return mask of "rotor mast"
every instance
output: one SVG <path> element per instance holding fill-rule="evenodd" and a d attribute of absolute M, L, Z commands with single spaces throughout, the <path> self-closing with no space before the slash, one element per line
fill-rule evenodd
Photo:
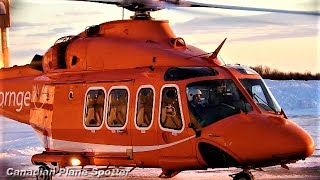
<path fill-rule="evenodd" d="M 151 14 L 150 16 L 150 11 L 135 11 L 135 12 L 134 16 L 129 17 L 133 20 L 148 20 L 152 19 Z"/>
<path fill-rule="evenodd" d="M 5 68 L 9 67 L 9 53 L 8 36 L 10 24 L 10 5 L 9 7 L 10 1 L 8 0 L 0 0 L 0 20 L 1 38 L 1 58 L 0 67 L 5 67 Z"/>

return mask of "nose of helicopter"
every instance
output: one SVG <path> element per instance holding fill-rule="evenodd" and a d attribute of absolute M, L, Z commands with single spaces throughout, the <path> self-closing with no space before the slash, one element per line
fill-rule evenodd
<path fill-rule="evenodd" d="M 287 134 L 288 140 L 288 144 L 287 144 L 290 150 L 289 150 L 288 154 L 292 154 L 293 158 L 305 159 L 313 154 L 315 150 L 315 144 L 311 136 L 303 129 L 299 126 L 292 122 L 290 122 L 292 126 L 291 126 L 290 130 L 291 132 Z"/>
<path fill-rule="evenodd" d="M 303 157 L 305 158 L 310 156 L 314 153 L 315 149 L 315 144 L 312 138 L 308 133 L 303 130 L 303 131 L 300 136 L 301 140 L 300 138 L 299 148 L 300 148 L 298 151 L 302 156 Z"/>

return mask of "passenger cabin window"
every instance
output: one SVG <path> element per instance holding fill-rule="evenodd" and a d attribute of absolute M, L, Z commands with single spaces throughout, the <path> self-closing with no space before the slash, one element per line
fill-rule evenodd
<path fill-rule="evenodd" d="M 112 89 L 109 94 L 108 103 L 107 123 L 108 126 L 111 127 L 124 127 L 126 123 L 127 119 L 128 103 L 128 91 L 125 89 Z"/>
<path fill-rule="evenodd" d="M 84 119 L 84 123 L 86 127 L 99 127 L 101 126 L 104 119 L 104 115 L 105 99 L 105 90 L 101 88 L 92 88 L 88 90 L 85 97 L 85 106 Z"/>
<path fill-rule="evenodd" d="M 137 99 L 136 110 L 136 123 L 137 127 L 142 128 L 146 128 L 150 126 L 153 119 L 153 115 L 154 99 L 154 90 L 151 88 L 147 87 L 145 88 L 141 88 L 138 93 Z"/>
<path fill-rule="evenodd" d="M 181 113 L 179 99 L 177 88 L 173 87 L 166 87 L 162 89 L 161 109 L 160 122 L 162 127 L 165 128 L 175 130 L 181 130 L 183 125 L 182 115 Z"/>

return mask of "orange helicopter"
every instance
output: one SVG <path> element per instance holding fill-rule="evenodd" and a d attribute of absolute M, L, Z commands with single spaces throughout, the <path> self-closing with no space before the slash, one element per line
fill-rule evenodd
<path fill-rule="evenodd" d="M 219 46 L 214 52 L 208 53 L 188 44 L 181 38 L 175 36 L 167 21 L 158 21 L 151 18 L 150 12 L 160 10 L 168 6 L 201 7 L 315 15 L 319 13 L 217 5 L 198 3 L 187 1 L 149 1 L 125 0 L 119 1 L 89 0 L 87 1 L 116 5 L 135 12 L 131 19 L 108 22 L 90 27 L 78 35 L 62 37 L 42 56 L 36 54 L 29 65 L 0 69 L 0 114 L 6 117 L 32 126 L 45 149 L 43 153 L 33 155 L 31 161 L 43 170 L 72 166 L 84 167 L 89 165 L 104 166 L 115 166 L 151 168 L 162 168 L 161 177 L 172 177 L 185 170 L 237 167 L 244 170 L 232 176 L 235 180 L 244 179 L 250 180 L 254 178 L 250 170 L 277 165 L 287 168 L 287 164 L 302 160 L 311 155 L 315 148 L 314 142 L 308 133 L 296 124 L 289 120 L 260 76 L 254 70 L 238 65 L 224 65 L 217 57 L 226 39 Z M 36 177 L 40 179 L 52 179 L 52 173 Z"/>

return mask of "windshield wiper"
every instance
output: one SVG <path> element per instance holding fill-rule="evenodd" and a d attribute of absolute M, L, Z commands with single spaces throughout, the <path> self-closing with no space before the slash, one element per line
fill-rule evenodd
<path fill-rule="evenodd" d="M 276 113 L 278 113 L 275 109 L 266 102 L 260 97 L 256 94 L 254 92 L 253 95 L 253 99 L 254 97 L 257 101 L 258 102 L 259 102 L 258 98 L 259 99 L 272 110 Z"/>

